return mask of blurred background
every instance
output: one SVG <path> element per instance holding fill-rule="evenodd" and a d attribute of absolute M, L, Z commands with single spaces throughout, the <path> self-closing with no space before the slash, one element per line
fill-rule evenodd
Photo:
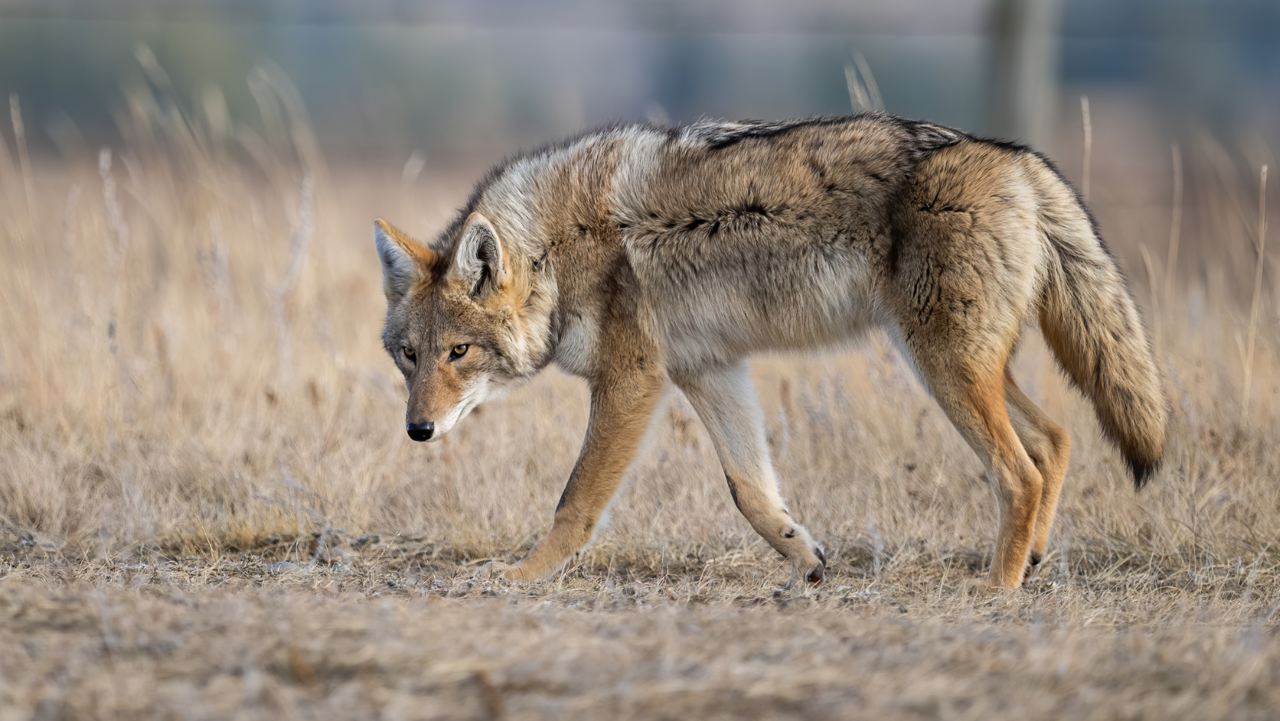
<path fill-rule="evenodd" d="M 1280 3 L 1270 0 L 794 0 L 790 2 L 710 0 L 436 0 L 5 0 L 0 3 L 0 92 L 19 94 L 35 128 L 28 142 L 64 152 L 117 140 L 125 93 L 146 84 L 138 47 L 149 47 L 180 100 L 194 108 L 222 102 L 236 121 L 250 123 L 258 111 L 247 78 L 253 68 L 272 62 L 294 82 L 326 150 L 439 155 L 494 153 L 614 120 L 654 119 L 685 123 L 702 117 L 777 118 L 850 111 L 846 66 L 870 72 L 886 110 L 983 134 L 1020 137 L 1063 153 L 1080 130 L 1080 94 L 1092 96 L 1094 113 L 1125 115 L 1151 138 L 1185 141 L 1197 132 L 1242 139 L 1228 151 L 1252 159 L 1280 129 Z"/>
<path fill-rule="evenodd" d="M 1131 211 L 1149 212 L 1185 196 L 1188 207 L 1208 203 L 1206 192 L 1240 193 L 1273 158 L 1280 131 L 1280 4 L 1272 0 L 797 0 L 791 2 L 708 0 L 434 0 L 0 0 L 0 92 L 20 98 L 32 153 L 92 159 L 98 147 L 125 144 L 154 96 L 210 136 L 224 135 L 236 151 L 271 145 L 273 120 L 263 104 L 270 76 L 287 83 L 327 159 L 393 164 L 411 174 L 450 171 L 464 177 L 518 149 L 612 121 L 689 122 L 703 117 L 772 119 L 873 108 L 947 124 L 973 133 L 1025 140 L 1050 154 L 1076 183 L 1085 184 L 1083 95 L 1089 98 L 1093 204 L 1109 230 L 1146 243 L 1165 242 L 1169 229 L 1137 224 Z M 1191 236 L 1225 229 L 1221 217 L 1201 218 L 1193 208 L 1184 220 Z M 1195 179 L 1231 185 L 1213 190 Z"/>

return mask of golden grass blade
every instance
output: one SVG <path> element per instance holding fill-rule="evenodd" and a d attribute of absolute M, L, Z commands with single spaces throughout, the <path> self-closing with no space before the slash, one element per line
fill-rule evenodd
<path fill-rule="evenodd" d="M 15 140 L 15 145 L 21 166 L 22 176 L 26 196 L 28 217 L 34 218 L 36 203 L 36 194 L 32 169 L 26 138 L 25 129 L 18 95 L 14 93 L 9 96 L 11 119 Z"/>
<path fill-rule="evenodd" d="M 1083 138 L 1083 161 L 1081 194 L 1086 202 L 1090 199 L 1092 140 L 1092 130 L 1088 95 L 1082 95 L 1080 100 L 1082 116 Z"/>
<path fill-rule="evenodd" d="M 1177 263 L 1181 233 L 1183 202 L 1183 175 L 1182 154 L 1179 145 L 1175 142 L 1171 146 L 1174 181 L 1170 231 L 1166 263 L 1164 294 L 1167 307 L 1172 301 L 1175 284 Z"/>
<path fill-rule="evenodd" d="M 1256 270 L 1247 336 L 1247 345 L 1244 360 L 1244 378 L 1240 406 L 1241 424 L 1247 421 L 1253 374 L 1254 356 L 1260 312 L 1262 287 L 1266 258 L 1266 186 L 1268 165 L 1261 165 L 1259 192 L 1259 207 L 1256 248 Z"/>

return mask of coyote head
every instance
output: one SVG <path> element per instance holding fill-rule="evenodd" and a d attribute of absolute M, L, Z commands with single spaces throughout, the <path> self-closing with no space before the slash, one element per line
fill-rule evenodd
<path fill-rule="evenodd" d="M 520 253 L 510 253 L 494 226 L 480 213 L 472 213 L 463 223 L 447 232 L 441 243 L 444 249 L 431 250 L 417 243 L 382 220 L 375 221 L 374 236 L 383 272 L 384 288 L 388 305 L 383 339 L 385 347 L 405 377 L 409 392 L 406 422 L 408 435 L 415 441 L 437 440 L 479 404 L 502 396 L 546 364 L 551 307 L 546 286 L 549 281 Z"/>

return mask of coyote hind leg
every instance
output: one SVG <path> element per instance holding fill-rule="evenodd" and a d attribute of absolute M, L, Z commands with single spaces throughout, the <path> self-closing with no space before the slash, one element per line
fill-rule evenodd
<path fill-rule="evenodd" d="M 1021 391 L 1006 368 L 1004 383 L 1006 402 L 1011 422 L 1018 437 L 1042 478 L 1043 484 L 1026 574 L 1029 578 L 1044 556 L 1049 532 L 1054 518 L 1069 459 L 1070 438 L 1066 431 L 1054 422 Z"/>
<path fill-rule="evenodd" d="M 791 562 L 793 569 L 788 588 L 801 576 L 813 584 L 823 580 L 826 559 L 821 546 L 814 541 L 806 529 L 792 519 L 779 494 L 778 485 L 765 440 L 764 421 L 750 376 L 748 364 L 744 361 L 732 366 L 704 369 L 691 374 L 673 374 L 673 380 L 682 389 L 704 424 L 720 457 L 730 492 L 737 507 L 752 527 L 775 549 Z"/>
<path fill-rule="evenodd" d="M 1007 411 L 1003 374 L 1003 360 L 983 368 L 967 363 L 951 364 L 935 354 L 931 356 L 913 348 L 913 354 L 924 379 L 932 394 L 950 420 L 983 462 L 997 499 L 999 508 L 999 526 L 988 583 L 992 588 L 1015 589 L 1023 582 L 1025 567 L 1031 547 L 1044 485 L 1039 471 L 1020 441 Z"/>

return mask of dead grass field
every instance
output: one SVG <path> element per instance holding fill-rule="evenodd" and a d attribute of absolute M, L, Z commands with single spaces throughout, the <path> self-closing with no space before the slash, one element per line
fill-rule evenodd
<path fill-rule="evenodd" d="M 891 350 L 875 336 L 859 349 L 826 356 L 758 361 L 755 373 L 785 494 L 831 559 L 825 586 L 783 593 L 787 570 L 734 510 L 703 429 L 681 398 L 594 544 L 553 580 L 524 586 L 472 581 L 470 572 L 488 559 L 513 559 L 544 533 L 586 425 L 586 387 L 552 370 L 502 403 L 480 409 L 440 445 L 411 444 L 402 433 L 404 387 L 379 344 L 383 303 L 369 224 L 379 214 L 422 234 L 433 232 L 467 193 L 478 168 L 413 172 L 367 164 L 325 165 L 287 88 L 263 80 L 276 93 L 263 135 L 209 113 L 186 116 L 145 94 L 130 97 L 129 142 L 108 157 L 29 161 L 10 128 L 0 135 L 0 593 L 0 720 L 27 718 L 1053 718 L 1150 719 L 1273 718 L 1280 705 L 1280 483 L 1280 382 L 1272 260 L 1259 261 L 1257 180 L 1223 170 L 1217 146 L 1206 145 L 1203 176 L 1189 176 L 1178 251 L 1169 249 L 1170 203 L 1135 211 L 1099 202 L 1099 214 L 1147 312 L 1174 415 L 1165 467 L 1147 490 L 1137 495 L 1082 400 L 1067 387 L 1033 331 L 1016 365 L 1021 385 L 1073 434 L 1072 462 L 1047 561 L 1022 591 L 1007 597 L 971 599 L 960 588 L 985 568 L 994 536 L 994 504 L 976 459 Z M 1095 197 L 1143 183 L 1165 191 L 1167 178 L 1095 177 Z"/>

